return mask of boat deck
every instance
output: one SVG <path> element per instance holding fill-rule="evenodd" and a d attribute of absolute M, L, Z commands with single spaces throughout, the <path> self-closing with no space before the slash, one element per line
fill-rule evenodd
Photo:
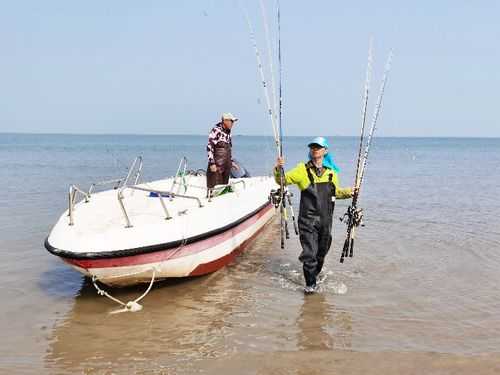
<path fill-rule="evenodd" d="M 74 224 L 69 226 L 69 211 L 63 213 L 47 239 L 47 244 L 56 255 L 73 258 L 84 258 L 114 256 L 118 252 L 132 252 L 136 249 L 143 249 L 149 247 L 160 246 L 202 236 L 228 227 L 242 219 L 251 215 L 268 203 L 267 197 L 270 190 L 277 187 L 272 177 L 258 177 L 230 180 L 231 191 L 208 199 L 204 176 L 189 175 L 184 177 L 182 183 L 173 186 L 174 178 L 143 183 L 123 189 L 104 191 L 92 194 L 88 202 L 83 200 L 75 204 L 72 215 Z M 174 195 L 161 194 L 162 198 L 149 191 L 174 191 Z"/>

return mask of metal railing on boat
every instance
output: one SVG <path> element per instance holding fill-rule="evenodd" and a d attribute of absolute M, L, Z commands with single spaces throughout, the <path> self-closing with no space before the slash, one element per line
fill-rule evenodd
<path fill-rule="evenodd" d="M 74 225 L 74 215 L 75 203 L 77 195 L 78 194 L 82 195 L 84 198 L 85 202 L 88 202 L 90 198 L 90 195 L 75 185 L 70 185 L 68 199 L 69 197 L 68 208 L 69 224 L 70 226 Z"/>
<path fill-rule="evenodd" d="M 133 179 L 135 185 L 138 183 L 142 173 L 143 164 L 143 160 L 142 156 L 137 156 L 132 163 L 125 178 L 119 178 L 97 182 L 91 184 L 88 192 L 86 192 L 75 184 L 70 185 L 68 201 L 68 209 L 69 225 L 74 225 L 74 215 L 76 200 L 78 194 L 82 195 L 85 203 L 89 202 L 90 198 L 96 187 L 114 184 L 113 189 L 117 189 L 120 187 L 128 186 L 130 180 Z"/>
<path fill-rule="evenodd" d="M 116 178 L 118 179 L 114 179 L 102 181 L 94 183 L 92 183 L 89 189 L 88 194 L 89 196 L 93 193 L 95 188 L 99 186 L 103 186 L 111 184 L 115 184 L 116 185 L 112 188 L 115 189 L 117 189 L 121 184 L 123 180 L 124 182 L 124 178 Z"/>
<path fill-rule="evenodd" d="M 120 206 L 122 212 L 126 223 L 125 227 L 128 228 L 133 227 L 129 216 L 125 207 L 123 191 L 127 189 L 143 191 L 157 194 L 161 205 L 165 215 L 165 219 L 168 220 L 172 218 L 172 216 L 168 210 L 163 197 L 168 197 L 171 202 L 175 198 L 179 198 L 195 200 L 198 204 L 199 209 L 200 208 L 204 207 L 200 198 L 196 196 L 187 195 L 183 194 L 179 194 L 175 192 L 149 188 L 140 186 L 123 186 L 118 192 L 117 196 Z M 228 187 L 233 187 L 234 185 L 241 184 L 243 185 L 244 189 L 246 189 L 246 184 L 244 180 L 239 180 L 226 185 L 216 185 L 216 188 L 221 189 Z M 211 199 L 210 193 L 211 189 L 204 188 L 209 192 L 208 199 L 209 203 Z M 195 186 L 200 188 L 200 186 Z"/>
<path fill-rule="evenodd" d="M 175 186 L 178 185 L 177 192 L 177 194 L 180 190 L 181 186 L 184 186 L 186 192 L 187 188 L 187 185 L 184 179 L 185 179 L 186 175 L 188 159 L 185 157 L 186 156 L 182 157 L 178 166 L 170 191 L 174 192 Z M 176 182 L 179 178 L 181 181 L 181 183 Z"/>
<path fill-rule="evenodd" d="M 203 207 L 201 200 L 199 197 L 181 194 L 175 193 L 175 192 L 149 188 L 138 186 L 124 186 L 119 190 L 117 195 L 120 206 L 126 222 L 125 228 L 129 228 L 133 226 L 127 213 L 124 203 L 124 198 L 123 191 L 126 189 L 138 190 L 157 194 L 163 210 L 165 214 L 165 219 L 167 220 L 172 218 L 168 210 L 164 201 L 164 196 L 166 196 L 171 200 L 176 197 L 186 199 L 196 200 L 200 209 Z"/>
<path fill-rule="evenodd" d="M 116 184 L 112 189 L 117 189 L 121 186 L 125 186 L 129 184 L 129 180 L 134 176 L 135 177 L 134 182 L 135 186 L 138 182 L 142 173 L 143 161 L 142 156 L 137 156 L 134 160 L 129 169 L 128 175 L 124 178 L 119 178 L 113 179 L 92 183 L 89 189 L 88 193 L 89 197 L 93 192 L 95 188 L 99 186 L 103 186 L 111 184 Z"/>
<path fill-rule="evenodd" d="M 172 184 L 171 190 L 169 191 L 151 188 L 137 185 L 142 174 L 143 160 L 141 156 L 137 156 L 134 160 L 130 167 L 126 177 L 92 183 L 87 193 L 76 185 L 70 185 L 69 196 L 69 205 L 68 209 L 69 225 L 74 225 L 74 214 L 77 195 L 83 196 L 85 204 L 89 201 L 96 187 L 105 185 L 114 184 L 113 189 L 118 189 L 117 198 L 126 223 L 125 227 L 129 228 L 133 226 L 125 206 L 124 201 L 125 197 L 123 193 L 126 189 L 132 190 L 132 193 L 137 190 L 157 194 L 166 220 L 173 218 L 164 202 L 164 197 L 168 197 L 171 202 L 175 198 L 195 200 L 200 208 L 203 207 L 200 197 L 191 195 L 179 194 L 180 188 L 184 187 L 186 192 L 189 187 L 206 190 L 209 203 L 215 197 L 214 192 L 221 192 L 228 187 L 232 188 L 241 183 L 246 190 L 246 182 L 242 179 L 223 185 L 217 185 L 212 188 L 187 183 L 185 177 L 191 174 L 187 169 L 187 158 L 183 157 L 180 162 Z M 177 191 L 174 191 L 177 185 Z"/>
<path fill-rule="evenodd" d="M 205 190 L 209 201 L 214 197 L 214 192 L 221 191 L 227 187 L 232 187 L 239 183 L 243 184 L 243 188 L 246 189 L 246 184 L 244 180 L 240 180 L 233 182 L 229 184 L 221 185 L 217 185 L 212 188 L 208 188 L 205 186 L 194 185 L 187 182 L 186 177 L 189 177 L 191 175 L 198 175 L 198 172 L 189 171 L 187 170 L 188 160 L 184 155 L 181 159 L 174 177 L 170 191 L 173 192 L 175 191 L 175 187 L 177 186 L 177 195 L 183 186 L 186 192 L 189 187 L 198 189 Z"/>

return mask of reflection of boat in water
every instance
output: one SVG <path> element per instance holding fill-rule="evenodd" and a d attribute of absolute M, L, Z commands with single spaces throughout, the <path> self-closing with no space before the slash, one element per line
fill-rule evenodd
<path fill-rule="evenodd" d="M 257 177 L 230 179 L 229 184 L 217 186 L 208 192 L 206 186 L 203 174 L 187 171 L 187 159 L 182 159 L 175 177 L 146 183 L 139 183 L 142 170 L 142 158 L 138 157 L 132 165 L 126 178 L 95 184 L 86 192 L 74 185 L 70 188 L 68 209 L 60 218 L 47 238 L 45 244 L 46 248 L 79 271 L 108 285 L 130 285 L 155 279 L 201 275 L 215 271 L 231 261 L 273 216 L 275 210 L 269 199 L 269 193 L 276 184 L 271 177 Z M 94 188 L 107 184 L 115 184 L 114 189 L 93 193 Z M 84 198 L 79 202 L 75 202 L 80 194 Z"/>
<path fill-rule="evenodd" d="M 234 345 L 225 334 L 232 325 L 233 315 L 244 309 L 247 302 L 246 293 L 239 278 L 230 277 L 232 272 L 229 268 L 223 272 L 201 277 L 165 280 L 150 292 L 147 309 L 138 314 L 122 314 L 103 316 L 102 309 L 111 306 L 107 300 L 94 298 L 95 291 L 89 280 L 84 280 L 69 311 L 57 320 L 48 337 L 48 346 L 45 358 L 45 366 L 52 373 L 177 373 L 181 368 L 183 373 L 195 373 L 189 370 L 197 360 L 216 357 L 234 350 Z M 140 286 L 115 290 L 116 295 L 120 298 L 127 299 L 139 291 Z"/>

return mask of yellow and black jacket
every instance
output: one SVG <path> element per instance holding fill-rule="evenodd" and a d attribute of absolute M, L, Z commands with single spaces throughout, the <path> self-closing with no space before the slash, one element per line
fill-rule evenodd
<path fill-rule="evenodd" d="M 285 173 L 285 185 L 297 185 L 301 192 L 299 219 L 299 227 L 308 227 L 318 220 L 329 226 L 333 213 L 335 198 L 340 199 L 347 199 L 352 197 L 352 188 L 341 188 L 338 175 L 334 170 L 324 167 L 321 170 L 321 174 L 311 161 L 307 163 L 300 163 L 294 168 Z M 275 179 L 279 184 L 279 171 L 275 170 Z"/>
<path fill-rule="evenodd" d="M 332 174 L 331 182 L 335 187 L 335 197 L 338 199 L 346 199 L 351 198 L 352 192 L 352 188 L 341 188 L 338 175 L 335 171 L 325 167 L 323 168 L 323 172 L 321 176 L 317 175 L 316 169 L 311 162 L 306 163 L 298 163 L 297 166 L 285 173 L 285 185 L 297 185 L 301 192 L 307 189 L 311 183 L 307 170 L 310 169 L 314 183 L 328 183 L 330 178 L 329 175 Z M 279 183 L 279 171 L 275 170 L 275 178 L 277 183 Z"/>

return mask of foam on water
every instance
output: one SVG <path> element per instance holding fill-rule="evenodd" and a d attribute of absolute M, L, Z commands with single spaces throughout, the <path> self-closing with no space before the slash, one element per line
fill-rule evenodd
<path fill-rule="evenodd" d="M 302 270 L 298 270 L 291 267 L 290 263 L 285 263 L 280 265 L 280 269 L 279 276 L 272 276 L 270 280 L 276 281 L 282 289 L 287 289 L 295 291 L 298 290 L 303 290 L 304 286 L 304 280 Z M 334 272 L 330 270 L 331 271 L 324 270 L 319 274 L 317 281 L 318 288 L 317 293 L 328 293 L 340 295 L 346 294 L 348 290 L 347 286 L 341 281 L 334 278 Z"/>

